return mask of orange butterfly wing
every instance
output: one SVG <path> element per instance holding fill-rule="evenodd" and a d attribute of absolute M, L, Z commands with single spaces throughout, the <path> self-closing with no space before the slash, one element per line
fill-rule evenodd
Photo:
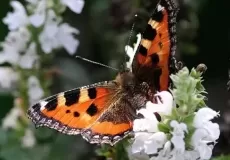
<path fill-rule="evenodd" d="M 29 108 L 28 113 L 30 119 L 35 123 L 36 127 L 45 126 L 51 128 L 63 133 L 70 135 L 82 134 L 85 139 L 91 143 L 108 143 L 112 145 L 119 140 L 128 134 L 132 127 L 130 119 L 126 116 L 124 108 L 119 100 L 120 96 L 117 94 L 119 86 L 112 82 L 102 82 L 96 84 L 63 92 L 56 95 L 43 100 Z M 109 109 L 114 107 L 115 104 L 118 109 L 119 110 L 113 109 L 110 113 Z"/>
<path fill-rule="evenodd" d="M 169 82 L 169 62 L 172 56 L 174 56 L 176 47 L 176 17 L 178 10 L 177 6 L 173 0 L 161 0 L 158 4 L 154 12 L 149 21 L 145 31 L 144 31 L 142 39 L 139 47 L 139 51 L 136 53 L 135 58 L 133 64 L 133 69 L 134 74 L 138 75 L 138 76 L 143 78 L 142 81 L 149 81 L 149 79 L 154 80 L 154 86 L 159 90 L 167 90 Z M 151 75 L 146 73 L 146 72 L 151 73 Z M 145 77 L 146 74 L 149 77 Z"/>

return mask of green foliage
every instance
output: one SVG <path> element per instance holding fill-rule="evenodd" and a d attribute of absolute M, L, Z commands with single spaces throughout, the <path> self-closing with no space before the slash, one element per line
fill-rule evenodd
<path fill-rule="evenodd" d="M 215 158 L 210 159 L 212 160 L 230 160 L 230 155 L 226 155 L 226 156 L 223 155 Z"/>
<path fill-rule="evenodd" d="M 193 114 L 195 110 L 199 107 L 205 107 L 204 99 L 207 98 L 202 94 L 206 93 L 204 88 L 202 84 L 201 85 L 202 80 L 201 73 L 197 71 L 193 68 L 189 74 L 189 72 L 188 68 L 184 67 L 183 69 L 179 71 L 176 75 L 171 75 L 170 77 L 172 80 L 175 87 L 171 91 L 175 100 L 175 102 L 179 107 L 177 110 L 178 114 L 182 116 Z"/>
<path fill-rule="evenodd" d="M 121 141 L 116 144 L 115 145 L 115 146 L 106 145 L 102 145 L 99 149 L 96 150 L 96 152 L 98 155 L 106 157 L 107 159 L 112 158 L 112 160 L 129 160 L 127 152 L 127 149 L 126 151 L 128 144 L 129 146 L 129 143 L 127 139 L 127 138 Z"/>

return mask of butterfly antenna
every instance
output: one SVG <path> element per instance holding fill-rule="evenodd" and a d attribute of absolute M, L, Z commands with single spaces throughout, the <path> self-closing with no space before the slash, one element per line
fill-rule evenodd
<path fill-rule="evenodd" d="M 135 24 L 135 20 L 132 26 L 131 29 L 127 43 L 127 45 L 130 45 L 131 38 L 134 30 Z M 136 20 L 136 18 L 138 15 L 136 13 L 135 18 Z"/>
<path fill-rule="evenodd" d="M 80 56 L 76 56 L 76 58 L 78 58 L 84 61 L 95 64 L 101 66 L 114 70 L 117 71 L 119 70 L 116 68 L 114 68 L 110 66 L 97 62 L 84 58 Z"/>
<path fill-rule="evenodd" d="M 135 16 L 135 20 L 133 24 L 132 25 L 129 35 L 126 45 L 130 46 L 131 37 L 132 37 L 135 25 L 137 14 Z M 125 63 L 124 66 L 122 64 L 122 70 L 126 70 L 127 69 Z M 127 62 L 127 56 L 124 57 L 124 62 Z M 127 47 L 125 47 L 125 55 L 127 55 Z"/>

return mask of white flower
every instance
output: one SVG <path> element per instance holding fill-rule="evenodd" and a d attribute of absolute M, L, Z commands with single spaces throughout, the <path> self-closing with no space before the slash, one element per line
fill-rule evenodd
<path fill-rule="evenodd" d="M 16 129 L 18 126 L 18 118 L 23 115 L 23 113 L 19 105 L 20 101 L 19 99 L 16 99 L 14 103 L 15 103 L 15 105 L 6 116 L 3 120 L 2 123 L 2 128 L 5 129 L 10 129 L 8 128 Z"/>
<path fill-rule="evenodd" d="M 144 153 L 149 154 L 153 154 L 157 153 L 159 148 L 162 148 L 165 143 L 167 140 L 166 134 L 162 132 L 151 133 L 141 132 L 137 132 L 139 133 L 135 133 L 135 139 L 133 144 L 132 145 L 132 152 L 135 153 L 141 152 L 144 151 Z"/>
<path fill-rule="evenodd" d="M 37 77 L 33 76 L 30 76 L 28 80 L 28 93 L 30 101 L 31 104 L 40 99 L 44 96 L 44 92 L 40 85 L 39 80 L 38 81 Z"/>
<path fill-rule="evenodd" d="M 160 152 L 156 155 L 158 156 L 153 156 L 149 159 L 152 160 L 197 160 L 199 157 L 199 153 L 193 150 L 189 150 L 189 151 L 186 150 L 182 153 L 178 152 L 175 148 L 173 150 L 172 145 L 173 144 L 169 141 L 168 140 L 165 144 L 163 149 L 159 151 Z"/>
<path fill-rule="evenodd" d="M 56 40 L 56 36 L 58 32 L 58 25 L 57 18 L 53 10 L 48 10 L 47 20 L 46 20 L 44 28 L 42 32 L 39 36 L 39 40 L 41 44 L 42 49 L 45 53 L 49 53 L 53 50 L 51 49 L 57 48 L 59 47 L 59 43 L 57 39 Z"/>
<path fill-rule="evenodd" d="M 0 53 L 0 63 L 8 62 L 12 64 L 18 64 L 18 63 L 20 56 L 20 52 L 21 52 L 25 51 L 27 43 L 28 42 L 30 38 L 30 34 L 28 30 L 25 28 L 20 28 L 19 30 L 15 31 L 13 31 L 9 32 L 9 33 L 5 39 L 5 43 L 4 41 L 1 45 L 2 46 L 2 50 Z"/>
<path fill-rule="evenodd" d="M 142 152 L 133 153 L 132 150 L 132 146 L 128 146 L 127 149 L 128 156 L 130 160 L 149 160 L 149 157 L 146 153 Z"/>
<path fill-rule="evenodd" d="M 205 107 L 198 110 L 195 115 L 193 124 L 196 129 L 192 137 L 191 143 L 196 151 L 198 151 L 202 159 L 210 159 L 212 154 L 213 147 L 220 135 L 220 131 L 219 126 L 217 123 L 213 123 L 209 120 L 211 120 L 215 117 L 219 116 L 219 113 L 215 111 L 210 108 L 206 107 Z M 208 145 L 208 143 L 212 143 L 214 145 Z"/>
<path fill-rule="evenodd" d="M 211 140 L 210 137 L 208 133 L 205 129 L 197 129 L 194 133 L 192 137 L 192 142 L 191 142 L 194 147 L 194 150 L 198 151 L 200 155 L 201 159 L 210 159 L 212 154 L 213 145 L 208 145 L 209 142 L 212 142 L 212 138 Z"/>
<path fill-rule="evenodd" d="M 73 12 L 77 13 L 81 13 L 84 6 L 84 1 L 82 0 L 61 0 L 60 2 L 70 8 Z"/>
<path fill-rule="evenodd" d="M 12 64 L 17 64 L 18 61 L 20 56 L 18 51 L 12 46 L 6 43 L 4 43 L 1 45 L 3 49 L 4 50 L 0 51 L 0 64 L 7 62 L 8 62 Z"/>
<path fill-rule="evenodd" d="M 38 27 L 39 27 L 44 24 L 45 20 L 46 8 L 46 2 L 47 4 L 46 0 L 40 0 L 39 2 L 35 1 L 34 2 L 32 1 L 33 4 L 39 3 L 36 6 L 34 13 L 34 14 L 29 17 L 30 22 L 33 26 Z"/>
<path fill-rule="evenodd" d="M 12 68 L 6 67 L 0 67 L 0 86 L 3 88 L 10 88 L 12 84 L 13 83 L 17 81 L 18 79 L 18 74 L 11 69 Z"/>
<path fill-rule="evenodd" d="M 76 51 L 78 47 L 79 43 L 79 41 L 73 37 L 73 34 L 78 34 L 79 32 L 78 30 L 70 26 L 66 23 L 60 24 L 59 26 L 59 23 L 55 14 L 53 10 L 49 10 L 48 13 L 48 17 L 43 30 L 39 37 L 39 39 L 42 48 L 45 53 L 49 53 L 54 49 L 56 49 L 60 47 L 64 47 L 67 51 L 70 54 L 74 54 Z"/>
<path fill-rule="evenodd" d="M 29 69 L 33 67 L 33 66 L 36 62 L 38 59 L 38 57 L 36 47 L 36 43 L 34 42 L 32 42 L 29 46 L 27 50 L 26 49 L 26 53 L 22 56 L 21 57 L 19 63 L 19 64 L 21 67 L 21 68 L 25 69 Z"/>
<path fill-rule="evenodd" d="M 171 94 L 167 91 L 161 91 L 154 95 L 156 98 L 157 99 L 157 103 L 153 103 L 149 101 L 149 102 L 146 103 L 146 109 L 153 113 L 154 112 L 156 112 L 163 115 L 167 115 L 171 114 L 171 113 L 173 106 L 173 98 Z"/>
<path fill-rule="evenodd" d="M 171 112 L 173 100 L 172 96 L 169 92 L 165 91 L 164 91 L 157 93 L 157 104 L 152 104 L 154 103 L 149 102 L 146 104 L 146 108 L 143 108 L 137 111 L 137 114 L 141 114 L 145 117 L 144 118 L 136 119 L 134 120 L 133 125 L 133 129 L 135 136 L 134 141 L 132 145 L 132 154 L 136 154 L 140 152 L 144 152 L 146 154 L 153 154 L 158 153 L 158 149 L 163 147 L 167 140 L 166 134 L 162 132 L 159 132 L 158 127 L 159 119 L 158 121 L 159 116 L 158 111 L 162 114 Z M 143 153 L 140 155 L 144 155 Z M 161 100 L 159 98 L 160 96 Z"/>
<path fill-rule="evenodd" d="M 66 49 L 69 54 L 73 55 L 76 51 L 79 45 L 79 41 L 73 37 L 73 34 L 79 34 L 79 31 L 76 29 L 72 27 L 66 23 L 64 23 L 60 25 L 58 29 L 57 36 L 56 34 L 58 41 L 59 39 L 59 43 Z"/>
<path fill-rule="evenodd" d="M 132 64 L 135 54 L 136 53 L 138 48 L 141 41 L 141 34 L 137 34 L 137 41 L 135 45 L 134 43 L 134 48 L 131 47 L 127 45 L 126 47 L 125 45 L 125 51 L 129 58 L 129 60 L 130 61 L 126 62 L 127 69 L 128 67 L 131 71 L 132 69 Z"/>
<path fill-rule="evenodd" d="M 21 140 L 22 146 L 22 147 L 27 148 L 31 148 L 36 144 L 36 140 L 34 135 L 32 131 L 30 129 L 26 129 L 25 134 L 22 138 Z"/>
<path fill-rule="evenodd" d="M 174 145 L 177 152 L 178 150 L 178 152 L 183 154 L 185 150 L 185 144 L 184 140 L 185 136 L 184 134 L 185 132 L 188 133 L 187 126 L 185 123 L 178 123 L 177 121 L 173 120 L 170 122 L 170 126 L 173 128 L 173 132 L 171 133 L 172 135 L 171 141 Z"/>
<path fill-rule="evenodd" d="M 31 37 L 31 35 L 27 28 L 22 27 L 20 28 L 18 29 L 20 30 L 14 31 L 9 32 L 9 33 L 5 39 L 5 43 L 9 44 L 12 47 L 19 52 L 21 52 L 25 51 L 27 44 L 28 40 L 29 41 Z"/>
<path fill-rule="evenodd" d="M 156 94 L 157 102 L 156 104 L 151 102 L 150 101 L 146 103 L 146 108 L 143 108 L 137 111 L 137 114 L 141 114 L 145 117 L 144 118 L 136 119 L 134 120 L 133 131 L 137 132 L 140 131 L 155 132 L 159 131 L 157 126 L 159 122 L 158 119 L 160 115 L 158 114 L 167 115 L 171 112 L 173 104 L 173 99 L 172 95 L 169 92 L 165 91 L 161 91 L 163 92 L 159 92 Z"/>
<path fill-rule="evenodd" d="M 155 132 L 159 131 L 157 126 L 159 122 L 158 121 L 155 115 L 154 116 L 154 112 L 150 112 L 148 109 L 144 109 L 144 108 L 137 111 L 137 115 L 139 113 L 143 115 L 145 117 L 140 119 L 135 119 L 133 123 L 133 131 L 136 132 L 142 131 L 151 132 Z"/>
<path fill-rule="evenodd" d="M 211 120 L 215 117 L 219 116 L 219 113 L 211 109 L 211 108 L 206 107 L 204 108 L 199 109 L 194 118 L 194 122 L 193 124 L 195 128 L 200 129 L 205 129 L 208 133 L 210 138 L 214 141 L 215 141 L 219 138 L 220 134 L 220 129 L 218 124 L 217 123 L 213 123 L 209 120 Z"/>
<path fill-rule="evenodd" d="M 11 1 L 10 4 L 13 8 L 14 10 L 14 12 L 9 12 L 5 18 L 3 18 L 3 22 L 8 25 L 9 30 L 15 30 L 19 28 L 27 25 L 28 23 L 28 19 L 26 11 L 23 5 L 18 1 Z"/>

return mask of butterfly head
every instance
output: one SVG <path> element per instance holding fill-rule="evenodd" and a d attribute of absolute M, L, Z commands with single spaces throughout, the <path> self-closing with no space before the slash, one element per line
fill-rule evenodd
<path fill-rule="evenodd" d="M 125 88 L 134 86 L 136 84 L 136 80 L 134 74 L 128 70 L 125 71 L 121 72 L 117 75 L 115 82 L 116 81 L 121 87 Z"/>

